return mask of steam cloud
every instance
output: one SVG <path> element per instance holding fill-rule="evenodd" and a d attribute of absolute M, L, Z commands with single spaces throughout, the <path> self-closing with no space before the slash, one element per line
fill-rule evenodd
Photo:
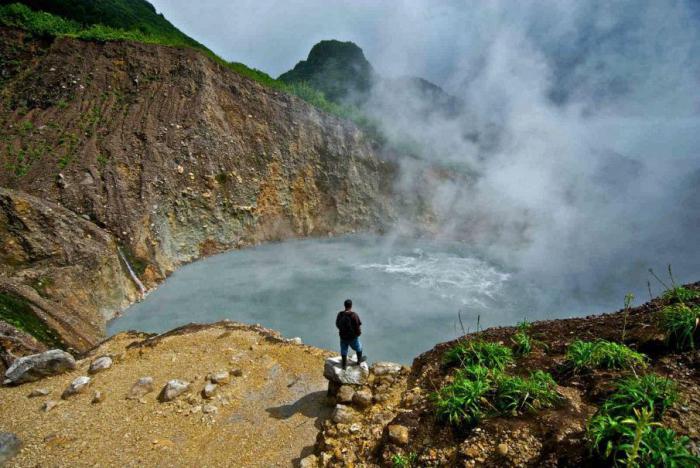
<path fill-rule="evenodd" d="M 612 284 L 633 287 L 639 296 L 646 289 L 647 267 L 661 270 L 671 262 L 680 281 L 697 280 L 700 273 L 700 93 L 700 6 L 691 0 L 623 0 L 615 2 L 590 0 L 437 2 L 426 0 L 331 2 L 324 0 L 267 3 L 254 9 L 249 1 L 229 2 L 206 0 L 195 5 L 217 14 L 209 21 L 188 11 L 195 4 L 178 0 L 155 3 L 169 18 L 228 58 L 242 61 L 275 74 L 289 69 L 319 39 L 355 40 L 365 51 L 371 63 L 384 76 L 418 75 L 436 82 L 462 102 L 457 115 L 424 114 L 415 110 L 429 106 L 407 88 L 376 86 L 365 110 L 380 120 L 387 135 L 395 143 L 418 148 L 417 157 L 403 159 L 400 186 L 408 194 L 430 182 L 429 204 L 438 216 L 437 231 L 440 236 L 464 240 L 507 265 L 554 288 L 565 283 L 583 296 Z M 425 177 L 436 167 L 450 170 L 450 177 Z M 206 31 L 215 31 L 220 39 L 209 38 Z M 206 24 L 219 20 L 233 26 Z"/>
<path fill-rule="evenodd" d="M 638 293 L 644 291 L 647 267 L 663 270 L 669 262 L 682 280 L 696 280 L 700 269 L 700 249 L 697 244 L 700 223 L 700 97 L 697 93 L 700 77 L 699 18 L 689 3 L 675 1 L 633 2 L 496 2 L 452 3 L 435 11 L 433 2 L 403 1 L 386 31 L 387 57 L 400 55 L 398 48 L 414 48 L 421 31 L 442 31 L 443 46 L 450 50 L 451 59 L 441 65 L 449 71 L 445 81 L 446 90 L 464 102 L 458 116 L 423 115 L 409 111 L 426 106 L 405 90 L 378 86 L 366 107 L 396 143 L 411 142 L 419 148 L 419 158 L 403 165 L 402 187 L 408 193 L 425 184 L 426 166 L 439 165 L 465 176 L 433 179 L 431 205 L 439 216 L 439 235 L 465 240 L 543 283 L 579 291 L 582 296 L 612 284 L 633 285 Z M 431 60 L 417 53 L 411 60 Z"/>

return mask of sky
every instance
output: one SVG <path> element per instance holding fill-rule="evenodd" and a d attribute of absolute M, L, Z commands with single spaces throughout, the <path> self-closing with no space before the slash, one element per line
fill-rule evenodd
<path fill-rule="evenodd" d="M 700 280 L 700 248 L 696 241 L 700 227 L 700 5 L 696 0 L 485 0 L 481 1 L 431 0 L 306 0 L 294 1 L 154 0 L 155 7 L 182 30 L 228 60 L 239 61 L 277 76 L 305 57 L 313 44 L 323 39 L 351 40 L 360 46 L 381 76 L 420 76 L 441 85 L 464 104 L 457 114 L 424 116 L 411 110 L 426 108 L 410 90 L 376 86 L 364 110 L 379 121 L 386 136 L 395 143 L 410 143 L 421 149 L 418 159 L 403 159 L 397 189 L 411 195 L 417 187 L 432 187 L 426 196 L 439 222 L 439 233 L 477 245 L 508 264 L 557 281 L 581 283 L 581 290 L 634 275 L 636 282 L 649 266 L 661 271 L 672 262 L 681 278 Z M 450 178 L 425 182 L 426 169 L 442 165 L 454 170 Z"/>

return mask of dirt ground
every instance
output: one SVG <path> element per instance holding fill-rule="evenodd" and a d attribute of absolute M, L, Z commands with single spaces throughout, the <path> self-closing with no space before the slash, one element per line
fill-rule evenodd
<path fill-rule="evenodd" d="M 289 466 L 311 452 L 321 423 L 329 416 L 329 408 L 324 403 L 327 383 L 322 374 L 325 351 L 285 341 L 270 331 L 220 322 L 210 326 L 189 326 L 149 341 L 145 335 L 120 334 L 104 343 L 79 362 L 76 371 L 24 385 L 0 388 L 0 430 L 16 433 L 25 443 L 22 450 L 8 466 L 238 466 L 252 467 Z M 94 358 L 105 354 L 115 356 L 112 368 L 95 375 L 87 392 L 63 401 L 60 395 L 74 378 L 87 374 L 87 369 Z M 204 400 L 200 393 L 210 372 L 242 370 L 242 376 L 233 376 L 230 384 L 221 386 L 213 400 Z M 170 378 L 191 382 L 192 391 L 172 402 L 162 403 L 156 400 L 159 392 Z M 136 380 L 144 376 L 154 377 L 155 391 L 138 400 L 126 400 L 126 395 Z M 51 391 L 47 397 L 29 398 L 29 393 L 41 387 Z M 93 392 L 97 390 L 106 395 L 103 402 L 92 405 Z M 47 413 L 40 409 L 49 400 L 57 401 L 58 405 Z M 217 408 L 216 414 L 203 414 L 207 403 Z"/>

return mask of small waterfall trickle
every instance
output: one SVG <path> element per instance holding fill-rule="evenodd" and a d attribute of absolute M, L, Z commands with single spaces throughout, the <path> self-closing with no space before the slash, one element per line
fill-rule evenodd
<path fill-rule="evenodd" d="M 131 277 L 135 284 L 139 287 L 141 294 L 141 298 L 145 297 L 146 291 L 145 287 L 136 274 L 133 270 L 130 264 L 122 251 L 121 247 L 118 247 L 118 252 L 128 271 Z"/>

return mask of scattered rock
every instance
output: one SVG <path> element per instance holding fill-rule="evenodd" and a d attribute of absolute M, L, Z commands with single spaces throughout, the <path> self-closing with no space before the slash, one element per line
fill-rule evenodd
<path fill-rule="evenodd" d="M 498 454 L 502 456 L 506 456 L 508 453 L 508 449 L 509 451 L 508 445 L 504 443 L 501 443 L 497 445 L 497 450 Z"/>
<path fill-rule="evenodd" d="M 92 404 L 97 404 L 103 402 L 105 398 L 105 396 L 101 391 L 97 390 L 93 393 L 93 397 L 91 401 Z"/>
<path fill-rule="evenodd" d="M 72 355 L 64 351 L 58 349 L 54 349 L 41 353 L 18 358 L 6 371 L 4 383 L 13 385 L 35 381 L 47 376 L 56 375 L 76 368 L 76 363 Z"/>
<path fill-rule="evenodd" d="M 52 400 L 48 400 L 50 401 L 47 401 L 42 405 L 41 410 L 44 412 L 48 412 L 50 411 L 57 406 L 58 406 L 58 402 Z"/>
<path fill-rule="evenodd" d="M 212 374 L 210 377 L 210 381 L 215 384 L 226 384 L 230 382 L 230 375 L 228 371 L 223 371 Z"/>
<path fill-rule="evenodd" d="M 336 396 L 338 401 L 341 403 L 348 403 L 352 402 L 355 392 L 353 388 L 347 385 L 342 385 L 338 391 Z"/>
<path fill-rule="evenodd" d="M 34 398 L 39 397 L 46 396 L 50 394 L 50 390 L 49 390 L 45 388 L 38 388 L 40 389 L 36 389 L 29 393 L 28 398 Z"/>
<path fill-rule="evenodd" d="M 372 392 L 368 389 L 362 389 L 355 392 L 353 396 L 352 400 L 354 404 L 361 408 L 366 408 L 372 405 Z"/>
<path fill-rule="evenodd" d="M 377 376 L 391 375 L 395 375 L 400 373 L 403 369 L 402 365 L 396 363 L 388 362 L 375 362 L 372 367 L 372 373 Z"/>
<path fill-rule="evenodd" d="M 302 339 L 299 337 L 294 337 L 289 340 L 290 342 L 291 343 L 299 345 L 302 345 L 303 343 Z"/>
<path fill-rule="evenodd" d="M 146 377 L 142 377 L 133 385 L 128 394 L 126 398 L 138 400 L 150 392 L 154 391 L 154 382 L 152 377 L 148 376 Z"/>
<path fill-rule="evenodd" d="M 408 443 L 409 439 L 409 431 L 407 427 L 400 425 L 388 425 L 388 432 L 390 440 L 395 443 L 400 445 L 404 445 Z"/>
<path fill-rule="evenodd" d="M 108 356 L 103 356 L 94 360 L 91 364 L 88 371 L 89 374 L 95 374 L 110 368 L 112 366 L 113 362 L 112 358 Z"/>
<path fill-rule="evenodd" d="M 215 414 L 218 412 L 218 408 L 217 407 L 213 405 L 208 404 L 202 406 L 202 412 L 205 414 Z"/>
<path fill-rule="evenodd" d="M 313 454 L 310 455 L 302 459 L 299 463 L 299 467 L 302 468 L 318 468 L 319 465 L 317 456 Z"/>
<path fill-rule="evenodd" d="M 215 394 L 218 387 L 217 384 L 213 383 L 207 383 L 204 388 L 202 392 L 202 396 L 206 399 L 211 399 Z"/>
<path fill-rule="evenodd" d="M 355 414 L 351 408 L 345 405 L 337 404 L 334 410 L 332 415 L 332 419 L 335 423 L 340 424 L 348 424 L 352 423 L 355 419 Z"/>
<path fill-rule="evenodd" d="M 327 358 L 324 367 L 324 377 L 330 381 L 342 384 L 361 385 L 365 384 L 369 373 L 369 368 L 366 362 L 363 362 L 358 365 L 356 359 L 348 358 L 348 364 L 346 369 L 342 369 L 342 360 L 340 356 Z"/>
<path fill-rule="evenodd" d="M 242 369 L 238 368 L 236 368 L 231 371 L 231 375 L 235 377 L 239 377 L 243 376 L 243 372 Z"/>
<path fill-rule="evenodd" d="M 0 466 L 4 466 L 4 464 L 16 455 L 20 450 L 22 446 L 22 442 L 17 435 L 7 432 L 0 432 Z"/>
<path fill-rule="evenodd" d="M 69 386 L 65 389 L 61 396 L 62 399 L 66 399 L 70 397 L 84 392 L 87 388 L 91 382 L 91 378 L 86 376 L 80 376 L 73 380 Z"/>
<path fill-rule="evenodd" d="M 159 396 L 160 401 L 165 402 L 171 401 L 189 390 L 190 384 L 181 380 L 174 379 L 169 381 L 163 388 Z"/>

